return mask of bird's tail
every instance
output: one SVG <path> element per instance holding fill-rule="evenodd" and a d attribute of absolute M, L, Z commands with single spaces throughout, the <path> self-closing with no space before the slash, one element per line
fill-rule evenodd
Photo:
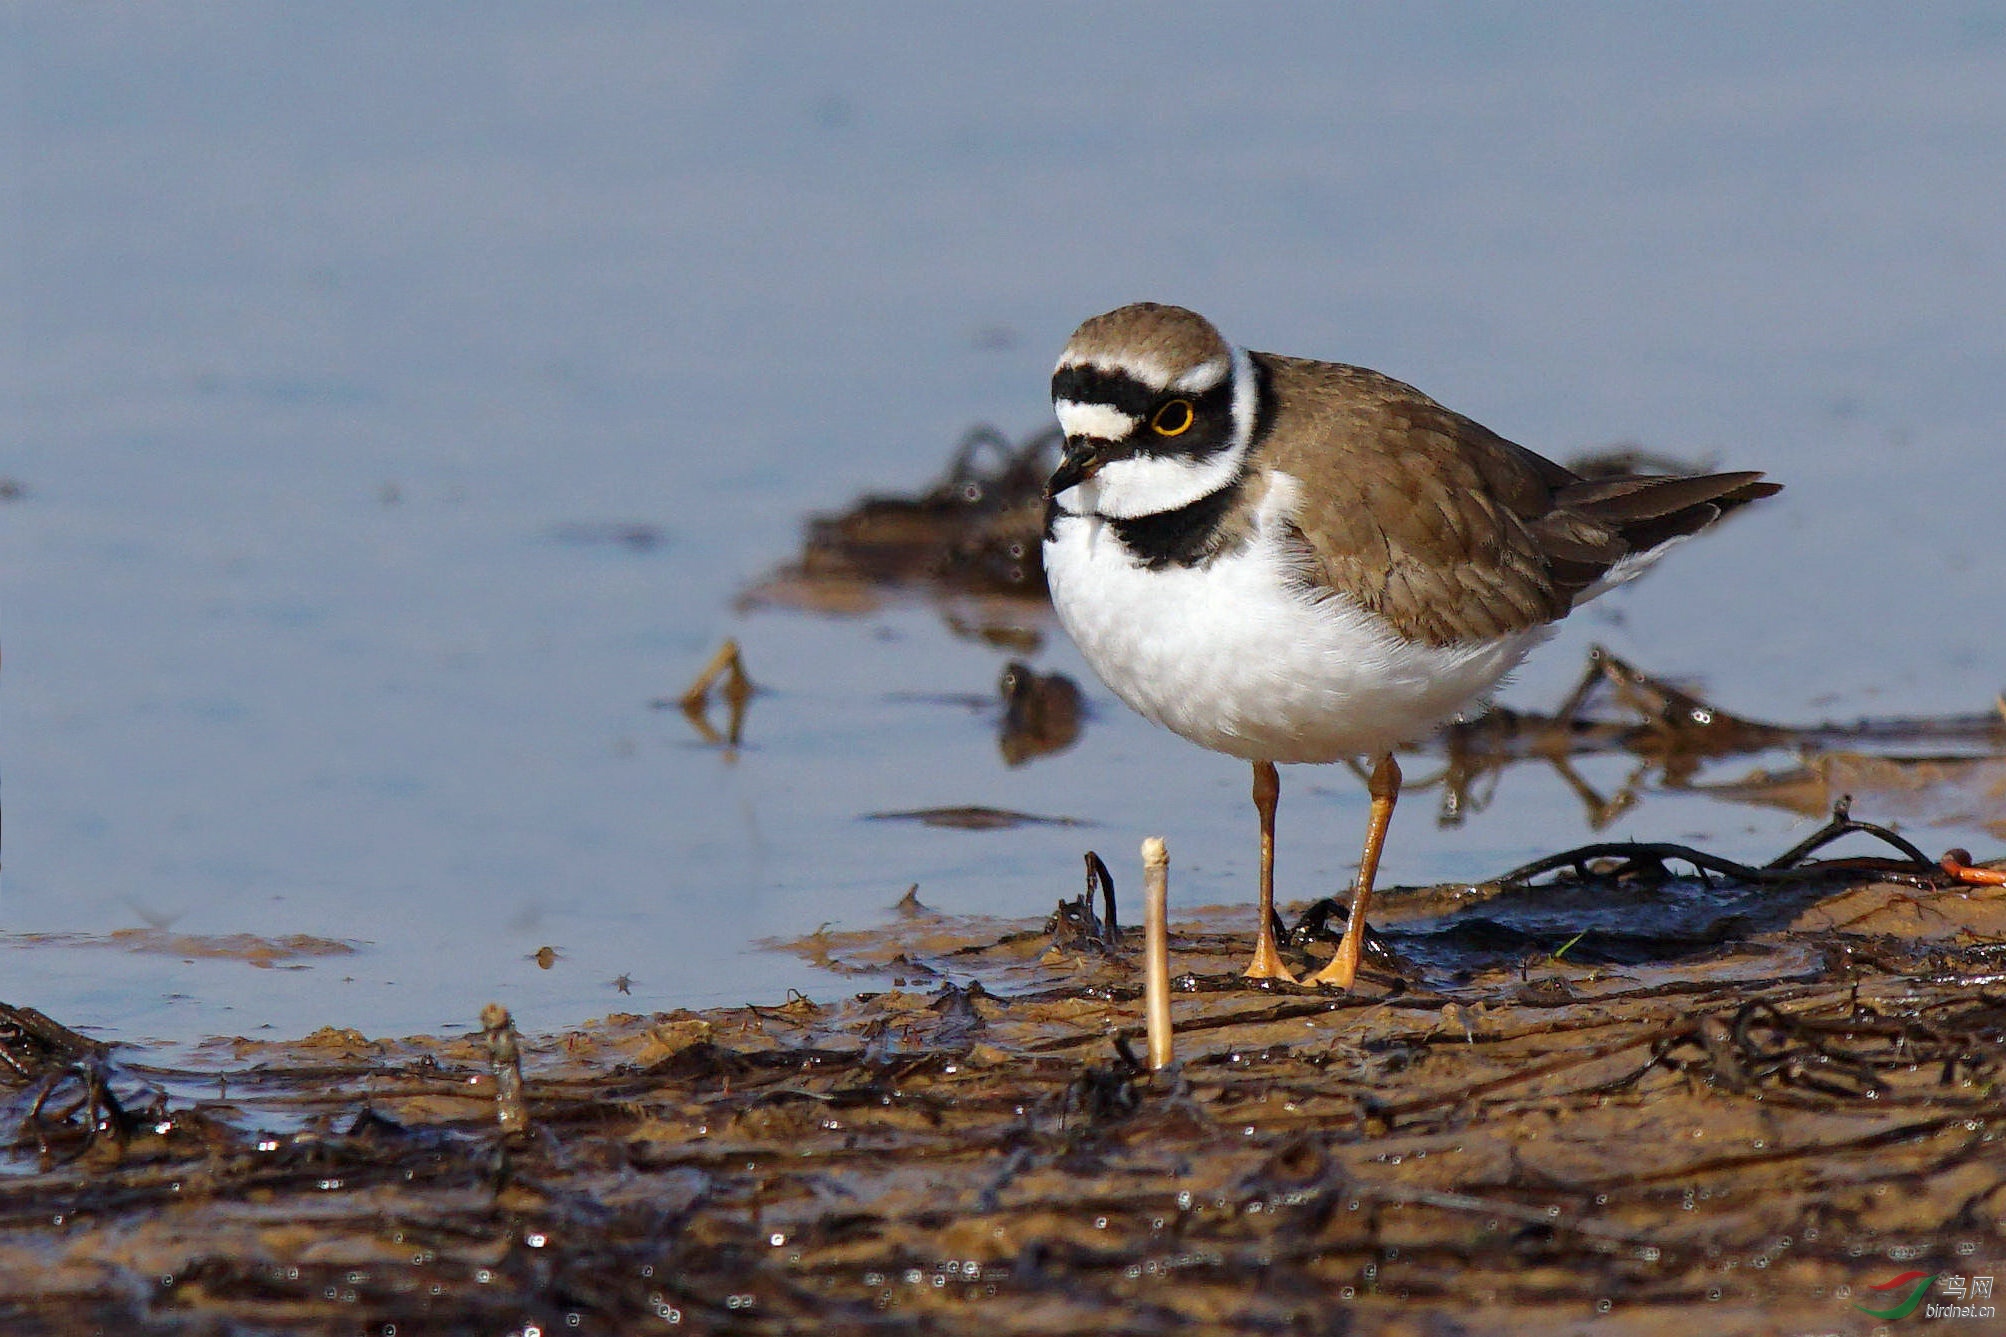
<path fill-rule="evenodd" d="M 1696 534 L 1732 510 L 1779 492 L 1782 485 L 1764 481 L 1761 472 L 1748 471 L 1690 476 L 1633 476 L 1568 483 L 1556 493 L 1554 510 L 1537 522 L 1557 586 L 1571 592 L 1575 606 L 1639 574 L 1679 541 Z"/>

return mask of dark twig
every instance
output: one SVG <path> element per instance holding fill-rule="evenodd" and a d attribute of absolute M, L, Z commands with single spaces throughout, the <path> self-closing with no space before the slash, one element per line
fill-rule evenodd
<path fill-rule="evenodd" d="M 1542 874 L 1572 868 L 1581 879 L 1620 880 L 1646 871 L 1663 878 L 1665 860 L 1679 859 L 1702 873 L 1713 872 L 1758 885 L 1798 884 L 1864 873 L 1884 874 L 1934 887 L 1943 870 L 1908 841 L 1885 827 L 1852 819 L 1849 814 L 1849 797 L 1836 803 L 1832 821 L 1797 846 L 1763 866 L 1749 865 L 1687 845 L 1667 842 L 1609 842 L 1586 845 L 1541 858 L 1504 874 L 1498 881 L 1505 887 L 1523 887 Z M 1849 834 L 1871 834 L 1904 854 L 1904 860 L 1857 858 L 1804 863 L 1805 856 Z M 1597 874 L 1588 868 L 1591 860 L 1623 859 L 1619 868 Z"/>
<path fill-rule="evenodd" d="M 1118 923 L 1114 880 L 1108 867 L 1095 851 L 1090 850 L 1085 853 L 1087 893 L 1090 900 L 1097 884 L 1101 893 L 1104 909 L 1101 926 L 1104 939 L 1111 945 L 1118 945 L 1120 937 Z"/>

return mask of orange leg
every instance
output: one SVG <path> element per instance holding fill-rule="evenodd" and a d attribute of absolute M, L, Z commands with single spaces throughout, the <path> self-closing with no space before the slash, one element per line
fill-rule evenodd
<path fill-rule="evenodd" d="M 1363 936 L 1376 872 L 1401 783 L 1401 772 L 1391 753 L 1382 756 L 1371 773 L 1368 787 L 1371 800 L 1370 818 L 1357 881 L 1349 912 L 1346 930 L 1334 958 L 1305 982 L 1348 989 L 1353 985 L 1362 953 Z"/>
<path fill-rule="evenodd" d="M 1295 981 L 1295 976 L 1280 959 L 1272 927 L 1274 916 L 1274 896 L 1273 877 L 1275 817 L 1279 792 L 1279 775 L 1273 762 L 1258 761 L 1254 762 L 1253 799 L 1259 815 L 1261 828 L 1261 859 L 1259 893 L 1259 921 L 1252 962 L 1244 973 L 1247 978 Z"/>

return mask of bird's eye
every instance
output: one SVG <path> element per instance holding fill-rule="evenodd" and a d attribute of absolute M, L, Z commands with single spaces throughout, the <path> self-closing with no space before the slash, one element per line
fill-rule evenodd
<path fill-rule="evenodd" d="M 1160 407 L 1151 418 L 1151 427 L 1159 435 L 1173 437 L 1181 434 L 1190 428 L 1195 420 L 1195 414 L 1192 403 L 1182 398 L 1169 401 Z"/>

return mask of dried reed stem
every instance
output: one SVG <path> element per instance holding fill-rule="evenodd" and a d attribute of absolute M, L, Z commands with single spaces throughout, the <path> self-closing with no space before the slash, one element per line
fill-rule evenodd
<path fill-rule="evenodd" d="M 1173 1042 L 1169 1000 L 1167 916 L 1168 853 L 1162 838 L 1149 836 L 1142 844 L 1145 879 L 1144 913 L 1146 1022 L 1150 1065 L 1153 1070 L 1165 1068 L 1173 1062 Z"/>

